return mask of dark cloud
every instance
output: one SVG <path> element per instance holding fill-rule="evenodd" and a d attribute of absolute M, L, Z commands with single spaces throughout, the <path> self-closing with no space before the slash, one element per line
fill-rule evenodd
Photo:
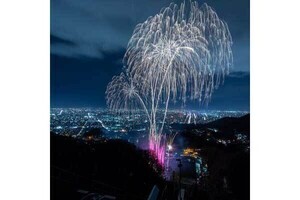
<path fill-rule="evenodd" d="M 57 36 L 50 35 L 50 43 L 51 45 L 62 44 L 71 46 L 75 46 L 75 43 L 71 41 L 57 37 Z"/>
<path fill-rule="evenodd" d="M 71 42 L 77 45 L 70 45 L 63 42 L 59 42 L 51 44 L 51 53 L 69 57 L 82 57 L 103 58 L 103 52 L 112 52 L 119 51 L 120 48 L 125 48 L 136 24 L 145 21 L 149 16 L 154 15 L 159 12 L 162 7 L 166 7 L 172 2 L 179 3 L 184 1 L 160 0 L 68 0 L 51 0 L 51 35 L 60 39 Z M 219 16 L 227 22 L 232 34 L 234 42 L 235 71 L 249 71 L 249 0 L 207 0 L 205 2 L 212 6 L 217 12 Z M 197 1 L 201 4 L 205 1 Z"/>

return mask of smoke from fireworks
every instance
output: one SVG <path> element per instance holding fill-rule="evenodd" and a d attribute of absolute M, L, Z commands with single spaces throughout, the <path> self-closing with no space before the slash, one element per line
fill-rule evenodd
<path fill-rule="evenodd" d="M 206 4 L 199 6 L 197 2 L 185 2 L 179 5 L 171 3 L 169 7 L 163 8 L 159 14 L 150 17 L 144 22 L 137 25 L 129 42 L 127 48 L 124 58 L 124 73 L 113 78 L 112 82 L 108 85 L 106 93 L 108 106 L 114 110 L 126 110 L 143 109 L 146 113 L 150 124 L 149 131 L 149 149 L 154 152 L 161 164 L 163 164 L 165 152 L 165 138 L 163 130 L 170 101 L 180 101 L 184 103 L 188 100 L 197 100 L 200 102 L 208 103 L 214 90 L 218 87 L 228 73 L 233 63 L 232 48 L 232 39 L 226 23 L 219 18 L 214 10 Z M 157 114 L 159 109 L 163 109 L 163 116 L 162 120 L 158 121 Z"/>

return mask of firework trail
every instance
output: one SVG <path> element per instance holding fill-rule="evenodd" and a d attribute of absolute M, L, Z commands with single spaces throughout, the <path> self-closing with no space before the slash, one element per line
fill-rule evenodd
<path fill-rule="evenodd" d="M 113 77 L 107 88 L 106 94 L 108 106 L 114 110 L 133 111 L 139 109 L 144 110 L 149 120 L 149 147 L 155 154 L 163 165 L 165 153 L 165 137 L 163 130 L 170 101 L 174 102 L 178 100 L 184 104 L 188 100 L 197 100 L 202 103 L 208 103 L 214 90 L 218 88 L 219 84 L 223 82 L 224 78 L 229 72 L 233 64 L 232 45 L 232 39 L 227 24 L 219 18 L 215 11 L 206 4 L 199 6 L 197 2 L 188 1 L 178 5 L 172 3 L 167 7 L 162 9 L 159 14 L 150 17 L 144 22 L 137 25 L 129 42 L 127 48 L 123 61 L 124 65 L 124 72 L 119 76 Z M 163 119 L 159 122 L 157 118 L 157 114 L 159 109 L 163 110 Z"/>

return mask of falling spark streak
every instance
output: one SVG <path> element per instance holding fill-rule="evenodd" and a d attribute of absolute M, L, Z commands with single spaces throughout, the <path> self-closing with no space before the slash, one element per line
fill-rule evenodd
<path fill-rule="evenodd" d="M 124 72 L 119 76 L 115 76 L 112 81 L 108 84 L 106 93 L 107 103 L 110 109 L 118 111 L 132 111 L 140 109 L 144 110 L 148 118 L 149 124 L 149 147 L 155 154 L 162 165 L 164 162 L 166 143 L 166 138 L 163 130 L 170 101 L 176 102 L 179 99 L 183 104 L 188 100 L 197 100 L 201 103 L 207 104 L 210 100 L 213 92 L 223 82 L 225 77 L 229 72 L 233 64 L 232 45 L 232 39 L 227 24 L 219 18 L 214 10 L 206 4 L 199 6 L 197 2 L 188 1 L 178 5 L 172 3 L 167 7 L 162 9 L 160 13 L 150 17 L 144 22 L 137 25 L 129 42 L 127 48 L 123 61 L 124 65 Z M 157 124 L 157 115 L 158 109 L 163 109 L 164 115 L 161 125 Z"/>

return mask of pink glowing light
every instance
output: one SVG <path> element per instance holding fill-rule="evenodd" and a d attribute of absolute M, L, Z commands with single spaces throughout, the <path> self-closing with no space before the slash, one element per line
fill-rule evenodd
<path fill-rule="evenodd" d="M 154 154 L 158 161 L 158 163 L 164 166 L 165 160 L 165 151 L 166 147 L 164 143 L 164 139 L 162 142 L 161 140 L 163 138 L 156 137 L 156 135 L 150 135 L 149 140 L 149 147 L 150 151 Z"/>

